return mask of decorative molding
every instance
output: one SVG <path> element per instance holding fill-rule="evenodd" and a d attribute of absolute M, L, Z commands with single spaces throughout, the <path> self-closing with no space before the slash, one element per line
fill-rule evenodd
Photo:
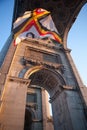
<path fill-rule="evenodd" d="M 36 45 L 37 43 L 39 46 L 43 46 L 49 49 L 59 50 L 63 49 L 63 44 L 61 44 L 57 42 L 54 40 L 52 41 L 50 38 L 51 42 L 49 44 L 49 40 L 45 40 L 41 39 L 37 38 L 39 39 L 33 38 L 35 39 L 29 38 L 25 38 L 27 39 L 21 40 L 25 42 L 25 45 L 26 43 L 29 47 L 30 46 L 29 43 L 29 41 L 31 45 L 33 43 L 34 44 Z M 31 42 L 32 42 L 32 43 L 31 43 Z"/>
<path fill-rule="evenodd" d="M 61 69 L 59 70 L 63 69 L 63 65 L 61 64 L 54 64 L 41 61 L 41 62 L 37 60 L 29 59 L 28 60 L 24 58 L 22 62 L 24 63 L 22 64 L 27 66 L 28 64 L 37 65 L 42 65 L 46 67 L 46 68 L 57 69 Z"/>
<path fill-rule="evenodd" d="M 53 96 L 51 97 L 50 98 L 49 102 L 52 103 L 61 93 L 62 92 L 64 91 L 62 90 L 76 90 L 72 87 L 74 86 L 70 86 L 64 85 L 63 86 L 59 85 L 59 89 L 55 92 Z"/>
<path fill-rule="evenodd" d="M 22 83 L 27 85 L 28 83 L 29 85 L 30 81 L 29 79 L 25 79 L 12 76 L 10 76 L 7 78 L 11 81 L 14 81 Z"/>
<path fill-rule="evenodd" d="M 63 88 L 67 90 L 74 90 L 76 89 L 72 86 L 63 85 Z"/>

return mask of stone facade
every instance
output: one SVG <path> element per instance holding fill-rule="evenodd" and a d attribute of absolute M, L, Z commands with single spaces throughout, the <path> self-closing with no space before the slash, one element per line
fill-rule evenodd
<path fill-rule="evenodd" d="M 0 130 L 58 130 L 87 130 L 87 88 L 83 84 L 70 54 L 70 50 L 67 47 L 67 35 L 70 28 L 75 20 L 77 15 L 81 8 L 87 1 L 87 0 L 76 0 L 78 1 L 73 0 L 69 1 L 70 0 L 61 0 L 57 1 L 52 0 L 48 1 L 46 0 L 42 1 L 26 0 L 15 0 L 15 4 L 14 11 L 13 21 L 27 10 L 32 10 L 39 7 L 43 8 L 49 11 L 53 14 L 52 17 L 55 24 L 59 32 L 62 39 L 63 45 L 58 43 L 51 39 L 43 39 L 45 40 L 37 39 L 27 38 L 20 43 L 16 46 L 13 45 L 13 39 L 12 34 L 8 39 L 7 44 L 3 49 L 0 55 L 0 67 L 1 65 L 0 72 Z M 50 117 L 49 110 L 49 104 L 48 104 L 46 91 L 48 92 L 50 97 L 49 100 L 52 106 L 52 111 L 53 115 L 54 116 Z M 1 54 L 4 53 L 4 55 Z"/>
<path fill-rule="evenodd" d="M 83 85 L 79 77 L 80 82 L 78 82 L 77 75 L 78 73 L 74 72 L 74 66 L 71 62 L 69 58 L 70 55 L 68 50 L 64 49 L 64 47 L 57 43 L 53 43 L 55 42 L 50 39 L 46 40 L 28 38 L 24 40 L 16 47 L 12 45 L 14 44 L 12 43 L 7 54 L 6 59 L 1 69 L 1 76 L 0 78 L 3 79 L 0 83 L 1 87 L 1 94 L 0 117 L 0 129 L 3 130 L 12 130 L 18 129 L 22 130 L 26 129 L 37 130 L 49 130 L 47 129 L 54 130 L 52 129 L 57 130 L 57 129 L 62 130 L 70 129 L 71 130 L 85 130 L 87 129 L 86 114 L 86 110 L 84 111 L 86 107 L 86 99 L 84 96 L 84 86 L 80 87 L 80 85 Z M 50 97 L 50 102 L 52 106 L 53 119 L 51 118 L 50 118 L 45 89 L 49 93 Z M 2 78 L 3 74 L 5 76 Z M 87 89 L 85 92 L 86 93 Z M 28 123 L 26 122 L 29 121 Z"/>

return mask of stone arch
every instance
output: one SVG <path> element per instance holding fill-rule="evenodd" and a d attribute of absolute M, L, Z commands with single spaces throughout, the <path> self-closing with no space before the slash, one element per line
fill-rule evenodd
<path fill-rule="evenodd" d="M 28 79 L 28 77 L 31 81 L 31 83 L 29 84 L 33 85 L 37 85 L 42 87 L 47 90 L 50 95 L 51 98 L 53 95 L 54 95 L 53 92 L 54 90 L 54 93 L 56 92 L 60 93 L 63 89 L 63 85 L 67 84 L 65 82 L 65 81 L 61 75 L 62 74 L 60 74 L 57 72 L 50 69 L 46 68 L 42 66 L 36 66 L 30 69 L 25 73 L 24 78 Z"/>
<path fill-rule="evenodd" d="M 38 66 L 34 67 L 30 68 L 32 69 L 27 70 L 27 71 L 24 76 L 25 79 L 27 79 L 31 80 L 30 85 L 30 86 L 35 85 L 37 85 L 43 88 L 48 91 L 48 92 L 50 96 L 50 102 L 52 106 L 53 119 L 54 123 L 54 128 L 55 130 L 60 129 L 62 130 L 63 129 L 66 127 L 67 129 L 66 124 L 67 122 L 71 124 L 70 116 L 69 113 L 68 108 L 66 95 L 65 91 L 63 87 L 63 85 L 67 85 L 66 84 L 63 78 L 60 73 L 59 73 L 54 70 L 49 69 L 42 66 Z M 64 123 L 64 126 L 59 124 L 61 124 Z M 63 128 L 60 127 L 62 126 Z"/>

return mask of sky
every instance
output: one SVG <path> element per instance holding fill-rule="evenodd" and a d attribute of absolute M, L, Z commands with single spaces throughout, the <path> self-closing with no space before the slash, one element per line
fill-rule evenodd
<path fill-rule="evenodd" d="M 12 23 L 13 10 L 14 0 L 0 0 L 0 51 L 6 41 L 9 35 L 10 35 L 11 29 L 11 23 L 12 25 L 11 21 Z"/>
<path fill-rule="evenodd" d="M 81 78 L 82 78 L 84 85 L 86 85 L 87 87 L 87 4 L 85 4 L 81 10 L 75 22 L 70 30 L 68 36 L 67 43 L 68 49 L 69 47 L 72 51 L 71 52 L 72 57 L 77 68 L 79 72 Z M 14 0 L 0 0 L 0 20 L 1 18 L 0 23 L 0 51 L 1 49 L 5 43 L 7 39 L 10 34 L 11 30 L 11 25 L 13 13 L 13 10 Z"/>
<path fill-rule="evenodd" d="M 86 85 L 87 87 L 87 4 L 85 4 L 82 8 L 78 16 L 77 17 L 77 18 L 70 31 L 69 31 L 67 43 L 68 45 L 68 49 L 69 47 L 72 51 L 71 54 L 73 58 L 75 64 L 79 72 L 81 78 L 82 78 L 84 85 Z"/>

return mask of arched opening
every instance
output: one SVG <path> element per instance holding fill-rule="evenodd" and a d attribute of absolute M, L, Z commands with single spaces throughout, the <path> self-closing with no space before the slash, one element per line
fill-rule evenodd
<path fill-rule="evenodd" d="M 50 70 L 46 68 L 42 68 L 38 70 L 37 70 L 32 73 L 31 74 L 29 77 L 29 78 L 31 81 L 30 85 L 36 85 L 42 87 L 47 90 L 48 94 L 49 92 L 50 98 L 51 98 L 56 91 L 62 92 L 63 88 L 62 86 L 66 83 L 65 82 L 61 75 L 55 71 Z"/>
<path fill-rule="evenodd" d="M 61 124 L 67 120 L 67 116 L 69 116 L 67 106 L 66 95 L 63 88 L 63 85 L 65 85 L 65 82 L 63 78 L 58 72 L 42 67 L 43 68 L 34 69 L 33 67 L 32 71 L 30 70 L 25 74 L 26 76 L 24 77 L 29 78 L 30 81 L 31 79 L 30 85 L 28 87 L 28 92 L 27 92 L 29 99 L 27 103 L 29 107 L 33 110 L 36 116 L 35 117 L 33 120 L 33 129 L 31 130 L 37 130 L 35 129 L 44 130 L 49 130 L 47 129 L 54 130 L 61 129 L 61 127 L 60 123 Z M 52 105 L 53 120 L 47 116 L 49 110 L 47 106 L 49 105 L 47 100 L 45 91 L 47 91 L 49 93 L 50 97 L 50 102 Z M 62 125 L 66 125 L 66 123 L 65 123 Z M 61 126 L 64 127 L 66 126 Z M 66 108 L 66 112 L 65 110 Z M 65 107 L 62 107 L 63 106 Z"/>
<path fill-rule="evenodd" d="M 48 92 L 46 90 L 47 99 L 48 105 L 49 117 L 50 118 L 52 118 L 52 106 L 50 102 L 50 96 Z"/>

